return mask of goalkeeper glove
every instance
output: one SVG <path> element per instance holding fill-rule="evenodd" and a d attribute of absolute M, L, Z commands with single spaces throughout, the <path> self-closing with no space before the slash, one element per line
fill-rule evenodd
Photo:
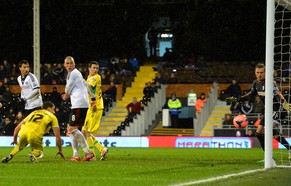
<path fill-rule="evenodd" d="M 291 112 L 291 104 L 290 104 L 285 100 L 283 104 L 283 108 L 289 112 Z"/>
<path fill-rule="evenodd" d="M 240 102 L 241 100 L 241 98 L 239 97 L 237 98 L 232 96 L 227 98 L 226 97 L 225 101 L 230 103 L 235 102 Z"/>

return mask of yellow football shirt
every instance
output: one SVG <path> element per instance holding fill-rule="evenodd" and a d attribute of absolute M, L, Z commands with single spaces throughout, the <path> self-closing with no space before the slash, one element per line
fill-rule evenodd
<path fill-rule="evenodd" d="M 88 76 L 87 81 L 87 83 L 91 85 L 93 87 L 93 91 L 95 95 L 96 99 L 96 105 L 97 109 L 104 109 L 102 94 L 101 85 L 101 76 L 97 74 L 93 75 L 95 76 Z M 91 103 L 91 99 L 89 99 L 90 101 Z"/>
<path fill-rule="evenodd" d="M 36 110 L 29 114 L 25 119 L 26 123 L 22 125 L 30 129 L 31 132 L 40 137 L 42 137 L 47 133 L 48 133 L 51 128 L 54 127 L 59 127 L 59 124 L 57 119 L 56 116 L 47 110 Z"/>

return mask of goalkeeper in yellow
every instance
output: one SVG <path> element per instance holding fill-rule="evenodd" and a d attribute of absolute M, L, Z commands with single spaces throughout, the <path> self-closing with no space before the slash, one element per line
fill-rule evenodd
<path fill-rule="evenodd" d="M 100 161 L 101 160 L 105 160 L 106 156 L 108 152 L 108 148 L 102 146 L 97 140 L 93 134 L 96 134 L 101 122 L 101 120 L 103 113 L 104 106 L 103 102 L 101 86 L 101 78 L 99 74 L 98 75 L 99 66 L 98 62 L 94 61 L 90 61 L 88 67 L 89 74 L 87 78 L 87 86 L 89 95 L 90 108 L 88 109 L 84 125 L 82 128 L 83 133 L 87 143 L 92 152 L 94 152 L 94 147 L 96 147 L 100 153 L 101 155 Z"/>
<path fill-rule="evenodd" d="M 55 105 L 51 102 L 45 102 L 43 105 L 43 109 L 34 111 L 21 121 L 14 131 L 13 140 L 11 145 L 17 144 L 7 157 L 2 158 L 2 163 L 6 163 L 10 161 L 16 154 L 22 150 L 29 144 L 31 148 L 31 153 L 27 154 L 32 163 L 37 163 L 37 157 L 43 156 L 42 151 L 43 153 L 43 144 L 42 140 L 44 135 L 49 132 L 50 129 L 52 129 L 56 137 L 57 147 L 58 145 L 58 150 L 57 155 L 59 154 L 63 159 L 65 158 L 62 152 L 62 143 L 60 135 L 60 130 L 57 118 L 54 114 Z M 19 134 L 19 142 L 16 141 Z"/>

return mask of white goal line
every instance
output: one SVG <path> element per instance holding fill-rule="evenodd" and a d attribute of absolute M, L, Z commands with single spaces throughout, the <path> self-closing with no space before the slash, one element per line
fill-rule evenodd
<path fill-rule="evenodd" d="M 226 179 L 232 177 L 239 176 L 252 173 L 262 171 L 268 170 L 266 169 L 254 169 L 256 170 L 251 170 L 239 173 L 232 174 L 221 176 L 211 178 L 200 180 L 193 181 L 189 182 L 182 183 L 171 185 L 174 186 L 182 186 L 198 184 L 210 182 L 220 180 L 222 179 Z"/>

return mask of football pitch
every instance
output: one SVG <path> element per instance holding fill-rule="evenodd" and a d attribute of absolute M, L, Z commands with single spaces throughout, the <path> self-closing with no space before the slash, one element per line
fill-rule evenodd
<path fill-rule="evenodd" d="M 0 185 L 44 185 L 64 186 L 68 185 L 72 186 L 79 185 L 85 186 L 100 185 L 119 185 L 124 186 L 161 185 L 245 185 L 290 185 L 291 181 L 291 169 L 287 168 L 275 168 L 264 170 L 264 164 L 256 162 L 264 158 L 264 154 L 260 148 L 244 149 L 205 149 L 183 148 L 119 148 L 113 147 L 109 149 L 108 157 L 105 161 L 75 162 L 70 162 L 55 156 L 58 148 L 50 147 L 44 149 L 45 157 L 38 160 L 38 163 L 32 164 L 27 156 L 30 149 L 28 147 L 15 156 L 9 163 L 1 163 L 0 172 Z M 12 148 L 8 147 L 1 147 L 0 153 L 1 159 L 5 156 L 8 155 Z M 72 155 L 72 151 L 71 147 L 64 147 L 63 151 L 67 159 Z"/>

